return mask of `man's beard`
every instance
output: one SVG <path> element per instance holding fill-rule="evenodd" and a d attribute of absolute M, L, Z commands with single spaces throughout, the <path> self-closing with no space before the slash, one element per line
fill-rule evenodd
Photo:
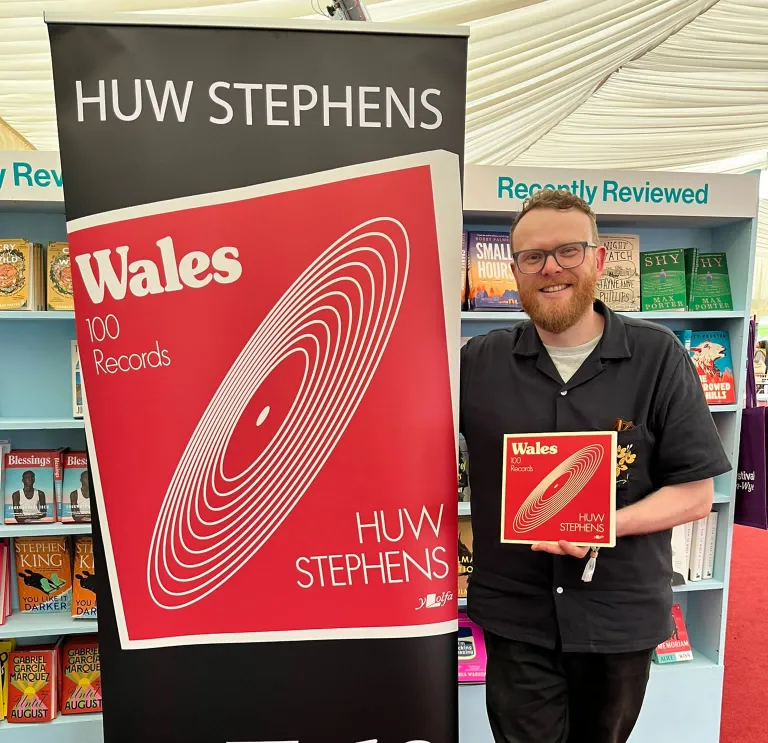
<path fill-rule="evenodd" d="M 518 287 L 522 306 L 537 326 L 550 333 L 561 333 L 568 329 L 581 319 L 594 302 L 597 274 L 595 267 L 589 275 L 579 278 L 572 275 L 566 279 L 559 277 L 543 279 L 533 285 L 529 284 L 524 288 Z M 568 284 L 572 287 L 572 295 L 567 301 L 553 302 L 542 298 L 540 288 L 553 285 Z"/>

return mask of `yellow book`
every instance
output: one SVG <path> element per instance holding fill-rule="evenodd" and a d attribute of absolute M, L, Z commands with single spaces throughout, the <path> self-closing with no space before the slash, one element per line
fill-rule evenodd
<path fill-rule="evenodd" d="M 49 242 L 47 250 L 47 309 L 57 311 L 74 311 L 74 305 L 71 269 L 68 242 Z"/>
<path fill-rule="evenodd" d="M 30 309 L 29 304 L 31 287 L 30 283 L 33 272 L 32 259 L 32 252 L 30 244 L 25 239 L 0 239 L 0 310 Z"/>
<path fill-rule="evenodd" d="M 6 719 L 7 715 L 8 698 L 9 670 L 8 663 L 9 655 L 16 647 L 16 639 L 7 639 L 5 640 L 0 640 L 0 720 Z"/>

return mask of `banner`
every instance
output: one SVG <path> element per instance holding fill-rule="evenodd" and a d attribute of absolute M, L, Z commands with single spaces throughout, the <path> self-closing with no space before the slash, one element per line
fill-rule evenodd
<path fill-rule="evenodd" d="M 457 527 L 456 490 L 461 203 L 460 182 L 466 84 L 466 33 L 347 23 L 242 26 L 177 18 L 81 20 L 48 16 L 91 471 L 96 506 L 94 524 L 105 741 L 180 740 L 195 742 L 440 743 L 457 740 Z"/>

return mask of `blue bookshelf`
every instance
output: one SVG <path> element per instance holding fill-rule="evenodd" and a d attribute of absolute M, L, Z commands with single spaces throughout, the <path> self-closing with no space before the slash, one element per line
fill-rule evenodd
<path fill-rule="evenodd" d="M 654 664 L 645 704 L 629 743 L 650 743 L 673 740 L 683 743 L 717 743 L 719 739 L 733 518 L 740 425 L 742 405 L 709 406 L 719 434 L 734 467 L 730 473 L 716 478 L 713 508 L 719 512 L 713 579 L 674 587 L 675 602 L 681 605 L 694 652 L 692 662 L 661 666 Z M 755 252 L 757 201 L 757 179 L 754 175 L 738 176 L 648 173 L 636 175 L 663 183 L 682 177 L 707 178 L 719 188 L 737 190 L 751 199 L 740 207 L 704 206 L 701 214 L 688 216 L 654 213 L 654 204 L 632 205 L 606 207 L 594 202 L 600 232 L 639 234 L 641 251 L 691 247 L 698 247 L 701 252 L 726 252 L 734 306 L 730 311 L 692 312 L 634 312 L 625 314 L 657 322 L 673 329 L 720 329 L 729 331 L 738 401 L 743 399 L 747 353 L 746 346 Z M 468 231 L 508 231 L 516 212 L 498 199 L 493 188 L 494 179 L 503 174 L 520 181 L 546 183 L 557 170 L 546 169 L 547 176 L 533 168 L 466 166 L 464 228 Z M 484 685 L 460 685 L 460 743 L 493 743 L 485 709 Z M 461 313 L 462 337 L 473 336 L 527 320 L 525 313 L 498 311 L 466 311 Z M 585 176 L 593 182 L 622 176 L 594 171 L 560 171 L 572 177 L 558 181 L 563 184 Z M 459 515 L 471 514 L 471 504 L 460 503 Z"/>

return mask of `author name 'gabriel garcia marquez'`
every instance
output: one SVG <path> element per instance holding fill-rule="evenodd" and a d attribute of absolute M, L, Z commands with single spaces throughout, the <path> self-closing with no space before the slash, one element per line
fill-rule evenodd
<path fill-rule="evenodd" d="M 301 588 L 351 586 L 356 584 L 373 585 L 408 583 L 420 576 L 433 580 L 442 580 L 449 575 L 448 550 L 438 542 L 447 540 L 440 537 L 443 524 L 443 505 L 432 511 L 425 506 L 415 513 L 405 507 L 386 514 L 382 509 L 365 515 L 355 512 L 355 522 L 358 543 L 375 545 L 374 550 L 328 555 L 303 556 L 296 559 L 296 567 L 301 575 L 297 582 Z M 414 549 L 389 549 L 388 545 L 397 545 L 403 542 L 419 545 Z"/>

